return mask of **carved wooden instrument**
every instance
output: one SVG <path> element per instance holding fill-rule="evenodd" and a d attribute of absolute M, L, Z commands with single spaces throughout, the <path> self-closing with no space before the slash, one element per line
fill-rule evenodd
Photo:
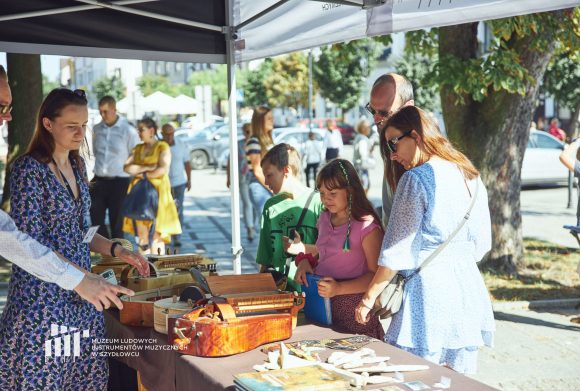
<path fill-rule="evenodd" d="M 176 295 L 180 295 L 184 289 L 191 284 L 179 284 L 179 285 L 142 291 L 137 293 L 133 296 L 124 295 L 119 298 L 123 303 L 123 308 L 120 312 L 120 322 L 126 325 L 135 326 L 154 327 L 154 303 L 158 300 L 170 298 Z"/>
<path fill-rule="evenodd" d="M 199 356 L 215 357 L 235 354 L 251 350 L 262 344 L 286 339 L 290 337 L 295 326 L 297 313 L 304 305 L 304 295 L 278 290 L 270 273 L 224 276 L 207 276 L 207 282 L 211 291 L 211 298 L 206 305 L 180 317 L 168 317 L 169 342 L 175 345 L 181 353 Z"/>
<path fill-rule="evenodd" d="M 179 269 L 188 270 L 194 267 L 205 275 L 212 275 L 216 274 L 216 262 L 211 259 L 198 254 L 189 253 L 187 254 L 157 255 L 148 255 L 148 259 L 155 264 L 158 269 L 163 271 L 167 269 L 172 270 Z"/>
<path fill-rule="evenodd" d="M 203 308 L 203 305 L 198 305 L 197 301 L 205 299 L 205 295 L 201 289 L 196 286 L 189 286 L 182 291 L 179 300 L 174 295 L 173 297 L 159 300 L 154 303 L 154 328 L 158 333 L 167 334 L 168 326 L 168 317 L 176 315 L 183 315 L 189 313 L 198 308 Z M 189 295 L 185 299 L 184 295 Z"/>
<path fill-rule="evenodd" d="M 123 269 L 120 280 L 122 285 L 127 287 L 137 292 L 153 289 L 182 284 L 193 284 L 196 280 L 189 270 L 190 268 L 201 269 L 202 275 L 208 275 L 215 274 L 216 264 L 214 260 L 195 254 L 187 254 L 185 255 L 169 255 L 148 257 L 150 265 L 150 277 L 144 277 L 135 275 L 135 267 L 130 265 Z"/>

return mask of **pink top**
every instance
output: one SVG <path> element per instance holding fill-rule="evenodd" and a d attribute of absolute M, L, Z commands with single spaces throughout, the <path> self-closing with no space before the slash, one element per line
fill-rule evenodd
<path fill-rule="evenodd" d="M 379 228 L 378 224 L 374 222 L 372 216 L 366 216 L 363 221 L 358 221 L 354 219 L 351 221 L 350 252 L 343 252 L 343 245 L 346 237 L 347 223 L 333 228 L 330 219 L 331 215 L 327 210 L 320 215 L 317 224 L 319 235 L 316 244 L 319 254 L 319 263 L 314 272 L 323 277 L 328 276 L 340 280 L 354 279 L 359 277 L 368 271 L 367 263 L 362 244 L 364 237 L 377 228 Z"/>

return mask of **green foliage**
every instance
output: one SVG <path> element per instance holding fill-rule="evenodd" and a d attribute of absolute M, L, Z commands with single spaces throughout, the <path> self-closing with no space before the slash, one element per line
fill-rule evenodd
<path fill-rule="evenodd" d="M 268 58 L 263 61 L 258 68 L 252 71 L 248 70 L 244 71 L 245 77 L 244 83 L 242 86 L 244 93 L 244 105 L 254 107 L 268 104 L 268 97 L 265 82 L 271 73 L 272 71 L 272 59 Z"/>
<path fill-rule="evenodd" d="M 137 80 L 137 84 L 143 96 L 147 96 L 157 91 L 165 93 L 172 96 L 177 96 L 179 93 L 179 86 L 173 85 L 166 76 L 151 74 L 146 74 Z"/>
<path fill-rule="evenodd" d="M 545 75 L 542 90 L 554 96 L 561 105 L 571 110 L 575 110 L 580 103 L 580 56 L 577 49 L 575 52 L 567 51 L 555 56 L 549 65 Z"/>
<path fill-rule="evenodd" d="M 419 54 L 406 51 L 402 58 L 397 61 L 395 65 L 396 72 L 408 78 L 413 85 L 415 104 L 420 107 L 428 111 L 437 112 L 441 112 L 441 105 L 438 86 L 430 83 L 434 70 L 434 60 L 436 56 L 430 57 L 426 57 Z"/>
<path fill-rule="evenodd" d="M 436 58 L 438 51 L 438 28 L 433 28 L 428 30 L 419 30 L 405 33 L 405 37 L 406 43 L 405 48 L 405 52 L 416 55 L 420 55 L 429 58 Z"/>
<path fill-rule="evenodd" d="M 60 87 L 60 85 L 57 81 L 53 81 L 49 80 L 47 76 L 43 75 L 42 78 L 43 92 L 43 96 L 46 97 L 52 90 Z"/>
<path fill-rule="evenodd" d="M 264 81 L 264 85 L 269 105 L 273 107 L 291 107 L 306 106 L 308 101 L 308 70 L 307 57 L 301 52 L 295 52 L 287 55 L 277 57 L 272 60 L 272 70 L 267 76 Z"/>
<path fill-rule="evenodd" d="M 228 99 L 227 76 L 227 66 L 223 64 L 219 64 L 215 69 L 211 69 L 195 72 L 191 74 L 188 80 L 188 84 L 183 88 L 188 89 L 189 96 L 195 96 L 195 86 L 202 85 L 210 85 L 212 92 L 212 101 L 214 105 L 218 105 L 220 101 Z"/>
<path fill-rule="evenodd" d="M 433 63 L 433 74 L 425 81 L 432 86 L 447 87 L 456 94 L 458 103 L 463 103 L 467 95 L 476 101 L 481 102 L 492 93 L 502 91 L 523 96 L 526 92 L 526 85 L 535 83 L 528 70 L 522 66 L 522 57 L 527 50 L 541 50 L 550 44 L 546 31 L 558 31 L 558 41 L 569 51 L 577 53 L 579 47 L 580 31 L 578 23 L 580 8 L 567 11 L 568 18 L 558 18 L 552 13 L 533 14 L 502 19 L 487 22 L 494 37 L 489 47 L 476 58 L 461 59 L 451 55 L 443 55 Z M 407 52 L 433 59 L 438 49 L 438 27 L 428 30 L 424 30 L 407 33 Z M 526 40 L 527 47 L 519 47 L 513 44 L 517 40 Z"/>
<path fill-rule="evenodd" d="M 357 105 L 364 84 L 371 70 L 375 65 L 377 56 L 384 45 L 372 39 L 362 39 L 345 43 L 336 44 L 322 48 L 320 57 L 313 67 L 313 77 L 320 90 L 320 94 L 343 109 L 347 110 Z"/>
<path fill-rule="evenodd" d="M 121 100 L 125 95 L 125 86 L 122 80 L 114 76 L 112 77 L 104 77 L 98 80 L 93 83 L 92 90 L 95 94 L 97 99 L 98 100 L 107 95 L 113 96 L 117 100 Z"/>

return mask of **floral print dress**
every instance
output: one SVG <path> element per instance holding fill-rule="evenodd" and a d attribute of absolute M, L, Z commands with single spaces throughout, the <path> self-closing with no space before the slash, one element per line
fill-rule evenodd
<path fill-rule="evenodd" d="M 7 301 L 0 323 L 0 390 L 103 390 L 107 388 L 108 366 L 105 358 L 93 356 L 91 347 L 93 338 L 104 338 L 104 317 L 92 305 L 82 299 L 73 291 L 67 291 L 54 284 L 44 282 L 14 265 Z M 75 201 L 47 165 L 38 161 L 28 154 L 15 161 L 10 178 L 11 200 L 11 215 L 19 229 L 84 269 L 89 270 L 90 266 L 89 244 L 83 242 L 85 221 L 84 216 L 88 215 L 90 202 L 84 162 L 79 166 L 74 159 L 70 159 L 79 189 L 79 196 Z M 64 349 L 60 350 L 62 357 L 56 357 L 56 338 L 60 336 L 64 348 L 67 340 L 66 335 L 70 335 L 71 357 L 64 357 Z M 80 356 L 74 357 L 74 337 L 71 326 L 80 331 Z M 70 328 L 64 335 L 51 336 L 51 328 L 57 325 L 62 333 L 62 326 Z M 52 356 L 45 358 L 45 343 L 51 338 Z M 88 330 L 89 337 L 83 337 L 82 330 Z"/>

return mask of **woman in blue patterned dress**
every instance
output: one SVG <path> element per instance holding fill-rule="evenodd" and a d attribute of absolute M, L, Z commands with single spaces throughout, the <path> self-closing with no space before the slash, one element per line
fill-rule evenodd
<path fill-rule="evenodd" d="M 365 324 L 375 299 L 398 271 L 407 277 L 452 234 L 466 213 L 475 195 L 475 202 L 470 218 L 440 254 L 429 265 L 407 280 L 401 309 L 393 317 L 385 336 L 385 341 L 438 364 L 447 366 L 461 373 L 475 373 L 478 347 L 486 345 L 491 347 L 495 328 L 490 298 L 476 264 L 491 249 L 491 226 L 486 190 L 476 169 L 466 156 L 459 152 L 440 133 L 437 126 L 424 111 L 412 106 L 402 108 L 388 120 L 381 142 L 387 180 L 395 192 L 393 207 L 383 243 L 377 272 L 355 313 L 356 320 Z"/>
<path fill-rule="evenodd" d="M 11 215 L 19 229 L 28 234 L 39 242 L 64 256 L 80 268 L 90 270 L 90 251 L 114 255 L 137 267 L 142 274 L 149 274 L 144 257 L 128 251 L 97 234 L 87 243 L 82 243 L 87 229 L 84 218 L 89 213 L 90 201 L 85 163 L 78 153 L 83 141 L 88 118 L 87 101 L 82 90 L 55 89 L 47 96 L 40 107 L 34 135 L 26 154 L 15 162 L 10 176 L 11 202 Z M 0 324 L 0 390 L 103 390 L 107 388 L 108 370 L 106 358 L 91 355 L 93 338 L 104 338 L 104 317 L 94 306 L 83 300 L 73 291 L 67 291 L 54 284 L 44 282 L 14 265 L 7 300 Z M 80 351 L 75 353 L 75 332 L 80 332 Z M 83 330 L 88 330 L 88 337 L 84 336 Z"/>

